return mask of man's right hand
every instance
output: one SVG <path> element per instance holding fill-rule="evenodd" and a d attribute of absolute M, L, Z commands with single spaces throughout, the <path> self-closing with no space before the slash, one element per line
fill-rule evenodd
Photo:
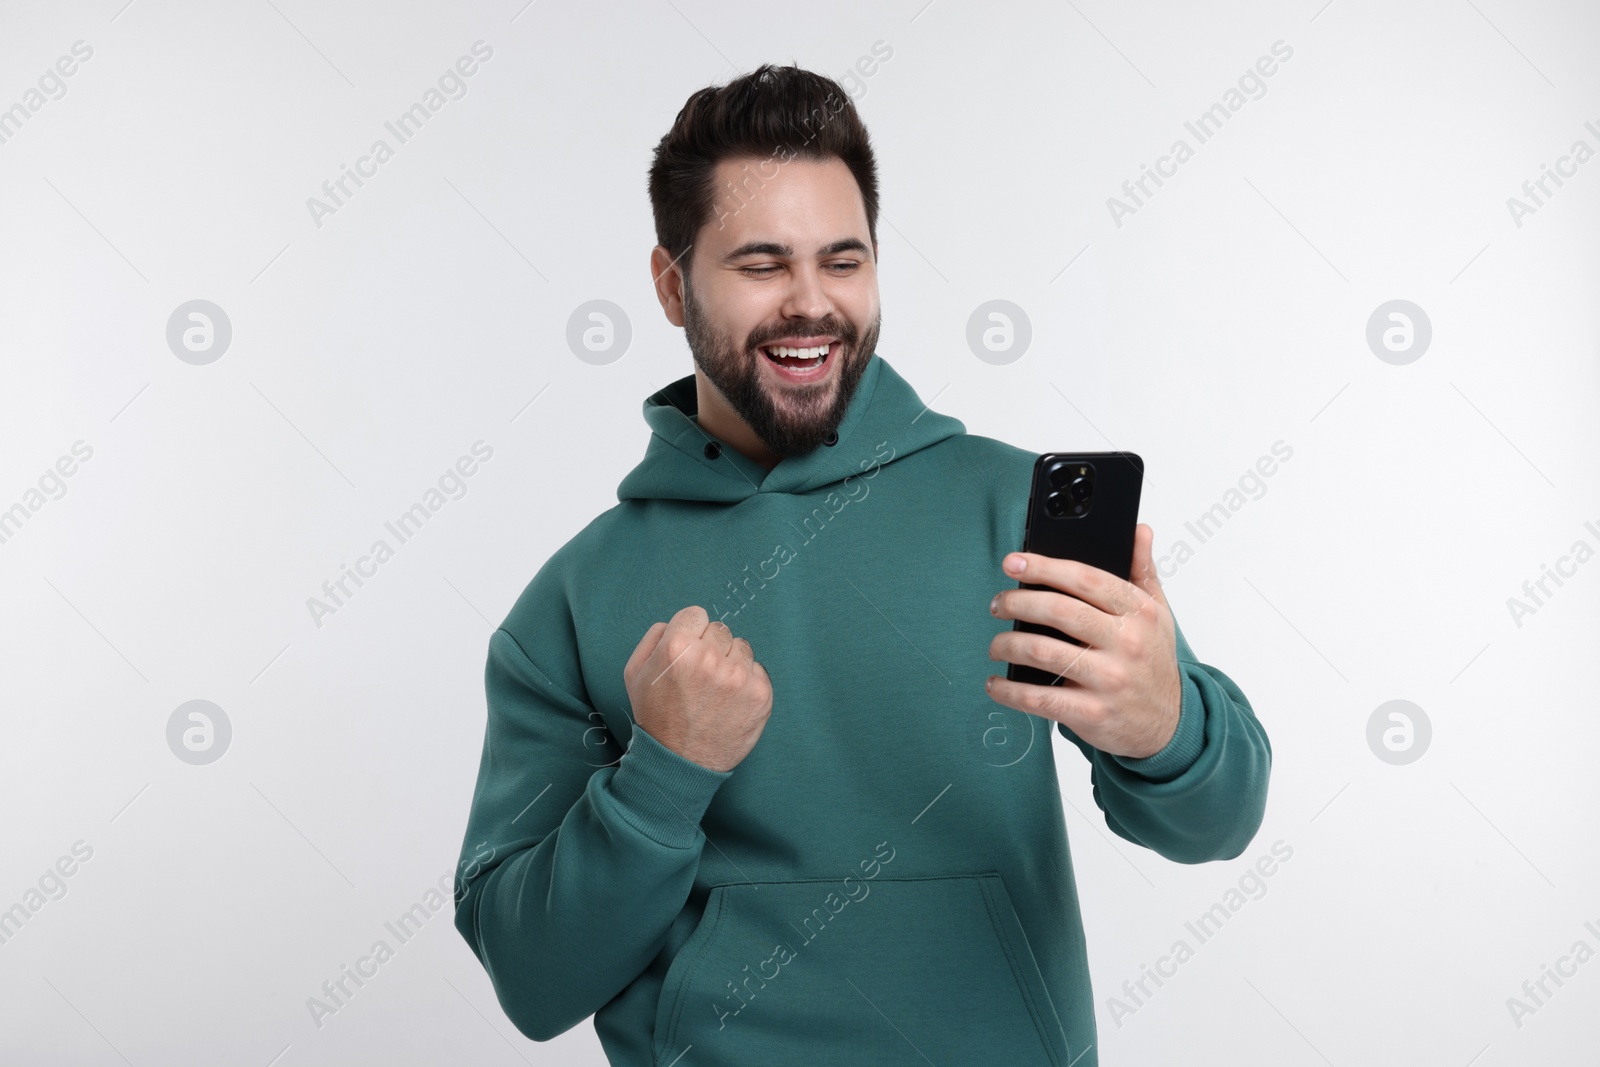
<path fill-rule="evenodd" d="M 721 773 L 730 770 L 745 759 L 764 730 L 772 708 L 771 680 L 746 640 L 734 637 L 726 623 L 710 621 L 708 613 L 697 605 L 680 609 L 669 622 L 657 622 L 645 633 L 623 670 L 636 726 L 645 729 L 656 741 L 689 760 Z"/>

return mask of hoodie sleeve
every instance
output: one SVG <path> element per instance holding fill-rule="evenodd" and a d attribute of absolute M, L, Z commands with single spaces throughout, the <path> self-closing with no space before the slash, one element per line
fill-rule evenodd
<path fill-rule="evenodd" d="M 512 634 L 502 628 L 491 636 L 485 673 L 487 720 L 480 767 L 455 885 L 455 925 L 485 968 L 503 1010 L 522 1033 L 535 1040 L 549 1040 L 586 1019 L 625 988 L 659 952 L 691 889 L 704 843 L 698 822 L 729 772 L 716 772 L 677 755 L 636 726 L 625 751 L 604 733 L 596 709 L 551 683 Z M 598 729 L 605 743 L 592 743 Z"/>
<path fill-rule="evenodd" d="M 1225 673 L 1196 659 L 1174 617 L 1176 654 L 1182 681 L 1181 717 L 1173 737 L 1162 750 L 1142 759 L 1108 754 L 1087 744 L 1063 724 L 1057 726 L 1090 759 L 1094 799 L 1103 812 L 1108 826 L 1122 838 L 1146 847 L 1175 862 L 1192 863 L 1235 858 L 1243 852 L 1259 828 L 1264 814 L 1271 763 L 1270 741 L 1240 688 Z"/>

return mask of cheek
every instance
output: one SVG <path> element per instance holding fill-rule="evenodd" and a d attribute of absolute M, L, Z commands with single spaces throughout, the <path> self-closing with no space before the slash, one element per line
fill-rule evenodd
<path fill-rule="evenodd" d="M 772 305 L 769 300 L 744 293 L 731 293 L 728 302 L 718 308 L 718 314 L 721 327 L 737 346 L 746 347 L 754 334 L 767 333 L 784 320 L 781 307 Z"/>
<path fill-rule="evenodd" d="M 858 341 L 866 341 L 871 330 L 879 326 L 877 306 L 873 304 L 852 315 L 856 324 Z"/>
<path fill-rule="evenodd" d="M 863 283 L 858 289 L 845 295 L 843 299 L 843 307 L 860 332 L 864 333 L 873 327 L 880 314 L 880 301 L 875 278 Z"/>
<path fill-rule="evenodd" d="M 738 284 L 738 279 L 722 277 L 720 271 L 716 278 L 696 283 L 694 294 L 699 311 L 708 325 L 718 333 L 730 339 L 736 344 L 743 345 L 754 330 L 764 322 L 771 321 L 770 317 L 764 318 L 764 301 L 749 291 L 749 287 Z"/>

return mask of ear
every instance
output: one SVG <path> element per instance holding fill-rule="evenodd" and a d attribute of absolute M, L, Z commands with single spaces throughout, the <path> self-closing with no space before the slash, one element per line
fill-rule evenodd
<path fill-rule="evenodd" d="M 664 246 L 658 245 L 652 251 L 650 259 L 651 276 L 658 299 L 669 322 L 678 327 L 685 326 L 682 271 Z"/>

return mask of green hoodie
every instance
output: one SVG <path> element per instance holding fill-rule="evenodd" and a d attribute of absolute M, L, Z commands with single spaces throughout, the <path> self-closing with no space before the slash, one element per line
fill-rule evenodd
<path fill-rule="evenodd" d="M 488 641 L 486 736 L 455 885 L 456 926 L 488 972 L 505 1014 L 530 1039 L 549 1040 L 591 1016 L 610 1063 L 627 1067 L 859 1064 L 1097 1065 L 1096 1030 L 1086 950 L 1048 721 L 993 702 L 983 679 L 1006 668 L 986 655 L 993 635 L 1011 626 L 987 611 L 994 592 L 1017 584 L 999 569 L 1004 554 L 1020 548 L 1034 454 L 980 435 L 927 407 L 905 380 L 875 353 L 832 443 L 764 469 L 698 427 L 694 375 L 678 379 L 643 402 L 652 435 L 643 459 L 619 484 L 619 501 L 551 555 Z M 1197 660 L 1179 630 L 1174 640 L 1184 688 L 1177 732 L 1165 749 L 1143 760 L 1105 754 L 1060 727 L 1088 760 L 1094 796 L 1113 832 L 1181 864 L 1237 857 L 1263 818 L 1271 759 L 1269 740 L 1240 689 L 1220 671 Z M 727 773 L 679 757 L 632 723 L 622 668 L 649 627 L 694 603 L 747 640 L 772 682 L 773 712 L 749 757 Z"/>

